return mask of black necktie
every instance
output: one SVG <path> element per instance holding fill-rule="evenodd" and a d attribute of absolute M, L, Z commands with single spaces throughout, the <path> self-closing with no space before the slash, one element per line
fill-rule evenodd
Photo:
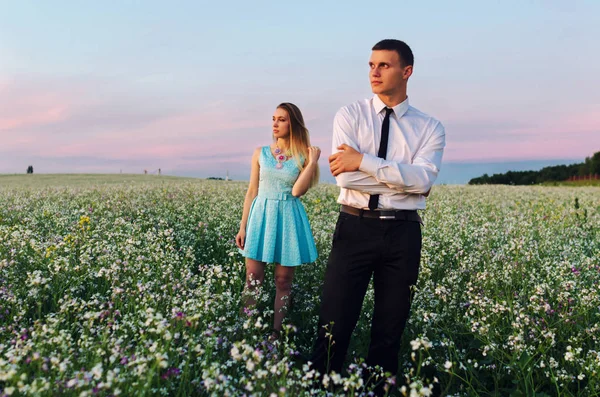
<path fill-rule="evenodd" d="M 389 118 L 394 109 L 385 107 L 386 113 L 382 125 L 380 147 L 379 145 L 378 157 L 385 159 L 387 154 L 387 150 L 389 137 Z M 370 210 L 374 210 L 378 208 L 379 194 L 375 194 L 370 196 L 369 202 L 368 206 Z"/>

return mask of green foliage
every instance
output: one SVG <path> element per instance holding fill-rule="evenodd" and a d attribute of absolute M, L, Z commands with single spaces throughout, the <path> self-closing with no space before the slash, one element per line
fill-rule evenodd
<path fill-rule="evenodd" d="M 568 165 L 561 165 L 545 167 L 538 171 L 509 171 L 503 174 L 494 174 L 490 176 L 486 174 L 480 177 L 474 178 L 469 181 L 469 185 L 493 184 L 516 185 L 529 185 L 540 184 L 550 182 L 565 181 L 571 177 L 578 176 L 585 176 L 589 175 L 600 174 L 600 152 L 596 152 L 592 157 L 587 157 L 584 163 Z"/>
<path fill-rule="evenodd" d="M 273 314 L 274 287 L 271 264 L 263 288 L 256 289 L 257 308 L 240 313 L 245 270 L 233 240 L 239 224 L 246 184 L 149 176 L 95 177 L 54 177 L 51 182 L 21 175 L 22 186 L 0 184 L 0 395 L 71 396 L 89 395 L 256 396 L 324 396 L 326 391 L 314 388 L 314 374 L 301 357 L 310 355 L 317 325 L 323 276 L 339 207 L 336 203 L 337 187 L 322 184 L 303 197 L 319 253 L 318 262 L 297 268 L 292 288 L 294 300 L 282 337 L 276 345 L 268 343 Z M 600 389 L 600 314 L 600 189 L 592 187 L 577 188 L 478 186 L 445 186 L 434 188 L 424 212 L 423 247 L 420 273 L 410 317 L 403 337 L 396 395 L 429 395 L 433 386 L 440 387 L 444 396 L 597 396 Z M 345 372 L 326 379 L 331 394 L 357 396 L 367 392 L 361 383 L 362 358 L 366 356 L 375 293 L 369 288 L 353 339 Z"/>

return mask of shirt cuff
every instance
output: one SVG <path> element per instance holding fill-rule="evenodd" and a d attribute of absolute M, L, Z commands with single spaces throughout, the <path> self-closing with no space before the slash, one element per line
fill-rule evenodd
<path fill-rule="evenodd" d="M 363 154 L 363 158 L 359 167 L 359 170 L 366 173 L 371 176 L 375 177 L 380 166 L 380 161 L 383 159 L 367 154 Z"/>

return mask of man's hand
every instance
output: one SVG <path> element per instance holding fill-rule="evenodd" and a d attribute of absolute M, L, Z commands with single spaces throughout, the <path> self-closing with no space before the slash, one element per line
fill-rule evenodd
<path fill-rule="evenodd" d="M 336 149 L 341 151 L 331 155 L 329 159 L 330 170 L 333 176 L 337 176 L 344 172 L 352 172 L 358 170 L 362 161 L 363 155 L 351 147 L 346 144 L 343 144 Z"/>

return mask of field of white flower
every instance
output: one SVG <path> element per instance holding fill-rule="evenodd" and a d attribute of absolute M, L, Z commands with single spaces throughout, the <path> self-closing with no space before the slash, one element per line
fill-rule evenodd
<path fill-rule="evenodd" d="M 0 186 L 0 395 L 82 396 L 151 395 L 281 396 L 326 395 L 324 390 L 314 388 L 314 375 L 305 362 L 315 335 L 322 278 L 338 210 L 335 186 L 321 185 L 303 197 L 320 255 L 316 264 L 304 266 L 297 272 L 293 288 L 294 304 L 286 321 L 286 332 L 278 345 L 268 343 L 274 295 L 273 278 L 267 278 L 257 311 L 239 314 L 245 267 L 232 241 L 239 224 L 246 184 L 237 182 L 163 180 L 159 183 L 64 186 Z M 429 395 L 435 383 L 446 396 L 600 396 L 600 188 L 460 186 L 435 186 L 426 210 L 422 264 L 412 314 L 403 339 L 397 395 Z M 350 350 L 347 373 L 324 379 L 335 395 L 363 394 L 360 358 L 366 354 L 373 297 L 370 289 Z"/>

